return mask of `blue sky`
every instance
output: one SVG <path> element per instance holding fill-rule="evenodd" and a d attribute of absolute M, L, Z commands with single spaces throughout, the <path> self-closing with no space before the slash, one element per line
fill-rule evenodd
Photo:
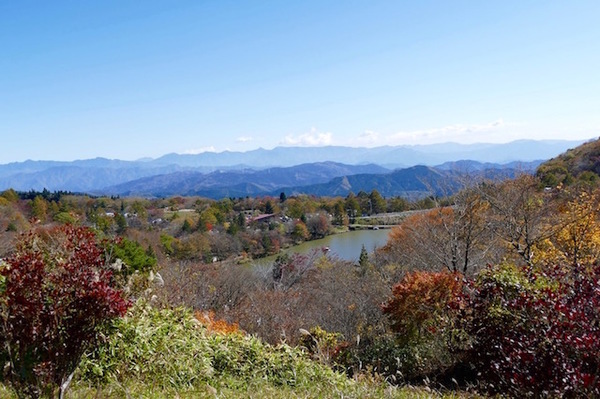
<path fill-rule="evenodd" d="M 109 1 L 20 1 L 0 2 L 0 163 L 36 159 L 70 160 L 103 157 L 129 160 L 166 154 L 226 150 L 241 151 L 285 145 L 332 145 L 367 146 L 461 142 L 504 142 L 522 138 L 543 139 L 584 139 L 600 136 L 600 2 L 594 1 L 325 1 Z"/>

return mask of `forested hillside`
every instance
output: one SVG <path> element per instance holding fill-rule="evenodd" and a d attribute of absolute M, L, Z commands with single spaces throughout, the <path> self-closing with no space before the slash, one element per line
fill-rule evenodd
<path fill-rule="evenodd" d="M 600 140 L 594 140 L 577 147 L 569 150 L 555 158 L 548 161 L 539 167 L 537 174 L 546 186 L 554 187 L 560 184 L 571 184 L 577 180 L 581 181 L 596 182 L 600 173 Z"/>
<path fill-rule="evenodd" d="M 594 397 L 600 394 L 600 193 L 594 167 L 598 141 L 576 148 L 540 166 L 536 175 L 524 174 L 505 180 L 477 179 L 466 181 L 452 193 L 432 191 L 420 199 L 384 196 L 377 190 L 324 197 L 280 193 L 274 196 L 213 199 L 180 196 L 161 199 L 94 197 L 63 192 L 6 190 L 0 194 L 0 277 L 3 377 L 4 390 L 34 397 L 71 386 L 75 395 L 100 397 L 214 395 L 242 397 L 252 391 L 266 397 L 406 397 L 414 393 L 407 385 L 455 393 L 517 397 Z M 398 215 L 386 246 L 370 254 L 365 249 L 357 262 L 344 261 L 323 249 L 306 255 L 282 255 L 281 248 L 368 225 L 374 216 L 391 212 Z M 259 265 L 252 260 L 269 256 L 273 260 Z M 572 178 L 560 178 L 559 169 Z"/>

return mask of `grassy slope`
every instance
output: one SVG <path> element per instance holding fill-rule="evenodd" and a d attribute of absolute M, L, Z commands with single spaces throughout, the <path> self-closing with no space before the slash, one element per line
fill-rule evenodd
<path fill-rule="evenodd" d="M 401 388 L 391 387 L 384 383 L 371 380 L 351 380 L 323 365 L 313 361 L 300 349 L 285 345 L 271 346 L 254 337 L 238 333 L 223 334 L 211 332 L 196 320 L 191 312 L 185 309 L 159 310 L 143 304 L 137 304 L 126 317 L 119 321 L 103 347 L 98 351 L 84 359 L 67 397 L 72 398 L 275 398 L 391 398 L 436 397 L 443 396 L 425 389 Z M 0 386 L 0 398 L 16 397 L 5 387 Z M 454 394 L 449 394 L 444 397 L 459 397 Z"/>

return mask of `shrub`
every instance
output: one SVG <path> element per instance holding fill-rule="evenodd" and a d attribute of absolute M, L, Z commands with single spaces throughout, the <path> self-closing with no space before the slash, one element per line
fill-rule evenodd
<path fill-rule="evenodd" d="M 115 321 L 114 330 L 105 344 L 85 359 L 81 366 L 82 378 L 95 384 L 116 382 L 120 385 L 127 385 L 136 382 L 178 392 L 197 389 L 207 384 L 225 386 L 229 388 L 243 389 L 258 381 L 276 386 L 307 386 L 321 383 L 343 386 L 349 383 L 343 375 L 334 372 L 330 369 L 311 361 L 303 351 L 286 345 L 271 346 L 254 337 L 237 332 L 231 333 L 212 333 L 194 317 L 192 311 L 184 308 L 168 309 L 155 309 L 140 300 L 130 311 L 126 317 Z"/>
<path fill-rule="evenodd" d="M 556 266 L 542 270 L 506 265 L 486 270 L 470 286 L 465 297 L 468 303 L 466 317 L 469 332 L 474 339 L 471 357 L 477 369 L 481 371 L 482 384 L 491 392 L 518 397 L 531 396 L 568 396 L 595 397 L 600 394 L 600 267 L 596 266 L 589 268 Z"/>
<path fill-rule="evenodd" d="M 205 312 L 196 311 L 195 314 L 196 319 L 210 332 L 225 334 L 233 334 L 237 333 L 240 334 L 242 333 L 237 323 L 228 323 L 227 321 L 220 319 L 216 319 L 215 312 L 211 310 L 212 311 L 203 311 Z"/>
<path fill-rule="evenodd" d="M 393 288 L 392 297 L 388 302 L 383 305 L 383 312 L 388 315 L 392 323 L 392 327 L 402 341 L 407 342 L 424 337 L 426 335 L 433 335 L 438 331 L 452 325 L 454 321 L 450 306 L 462 288 L 463 280 L 461 274 L 444 272 L 425 272 L 417 271 L 408 274 Z"/>
<path fill-rule="evenodd" d="M 155 255 L 144 249 L 138 242 L 121 237 L 118 237 L 114 240 L 105 240 L 102 242 L 107 259 L 111 264 L 115 280 L 123 289 L 124 294 L 129 298 L 134 297 L 138 297 L 147 287 L 154 275 L 153 273 L 157 263 Z"/>
<path fill-rule="evenodd" d="M 144 384 L 162 386 L 178 389 L 191 388 L 197 381 L 213 375 L 213 369 L 206 355 L 210 351 L 205 341 L 201 340 L 202 332 L 198 327 L 199 323 L 190 312 L 179 308 L 171 310 L 158 311 L 148 306 L 141 300 L 124 317 L 115 321 L 113 328 L 105 343 L 86 357 L 82 363 L 81 370 L 83 379 L 91 381 L 96 385 L 100 383 L 113 382 L 124 384 L 131 380 Z"/>
<path fill-rule="evenodd" d="M 299 346 L 306 348 L 313 358 L 324 364 L 331 364 L 331 360 L 340 344 L 343 336 L 339 333 L 328 332 L 317 326 L 312 328 L 308 331 L 302 328 L 300 332 L 302 335 L 299 341 Z"/>
<path fill-rule="evenodd" d="M 408 274 L 393 288 L 392 296 L 382 307 L 383 312 L 387 315 L 391 324 L 392 333 L 384 334 L 366 334 L 356 341 L 339 347 L 335 358 L 336 362 L 353 373 L 361 369 L 368 368 L 377 373 L 387 376 L 395 382 L 422 382 L 428 379 L 441 377 L 462 361 L 462 354 L 460 349 L 466 345 L 468 340 L 464 332 L 458 326 L 459 304 L 456 300 L 461 292 L 463 285 L 463 277 L 460 273 L 438 272 L 413 272 Z"/>
<path fill-rule="evenodd" d="M 59 223 L 68 224 L 72 224 L 76 223 L 76 219 L 71 213 L 67 212 L 58 212 L 53 218 L 53 220 Z"/>
<path fill-rule="evenodd" d="M 22 236 L 14 253 L 6 259 L 0 268 L 3 283 L 1 288 L 0 303 L 1 310 L 0 361 L 9 365 L 3 376 L 20 396 L 54 396 L 57 386 L 61 393 L 66 390 L 85 350 L 95 344 L 99 333 L 108 321 L 125 313 L 128 304 L 112 284 L 111 271 L 106 267 L 102 249 L 96 243 L 94 234 L 90 229 L 62 226 L 49 230 L 39 230 Z"/>
<path fill-rule="evenodd" d="M 109 245 L 107 249 L 111 254 L 111 259 L 120 259 L 126 266 L 119 271 L 122 275 L 127 276 L 136 271 L 146 273 L 150 271 L 156 266 L 157 262 L 156 257 L 148 253 L 138 242 L 130 240 L 126 238 L 118 238 L 116 242 Z"/>
<path fill-rule="evenodd" d="M 440 347 L 441 341 L 425 340 L 408 344 L 400 344 L 395 334 L 382 334 L 384 335 L 360 336 L 360 340 L 352 342 L 346 342 L 339 345 L 333 355 L 334 364 L 343 369 L 351 376 L 356 376 L 366 373 L 371 373 L 383 376 L 389 381 L 395 384 L 402 384 L 411 383 L 422 384 L 439 374 L 440 368 L 435 365 L 448 363 L 451 354 L 446 348 Z"/>

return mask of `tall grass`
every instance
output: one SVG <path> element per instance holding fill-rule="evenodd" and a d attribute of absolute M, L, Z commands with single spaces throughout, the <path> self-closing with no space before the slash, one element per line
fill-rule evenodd
<path fill-rule="evenodd" d="M 274 346 L 264 343 L 260 339 L 238 332 L 224 333 L 212 332 L 195 317 L 191 310 L 183 308 L 171 309 L 156 309 L 141 301 L 130 310 L 127 316 L 117 321 L 101 347 L 84 358 L 67 398 L 262 398 L 417 398 L 440 397 L 437 393 L 421 389 L 397 388 L 371 378 L 361 381 L 350 379 L 326 366 L 310 359 L 303 349 L 283 344 Z M 5 387 L 0 386 L 0 398 L 16 397 Z"/>

